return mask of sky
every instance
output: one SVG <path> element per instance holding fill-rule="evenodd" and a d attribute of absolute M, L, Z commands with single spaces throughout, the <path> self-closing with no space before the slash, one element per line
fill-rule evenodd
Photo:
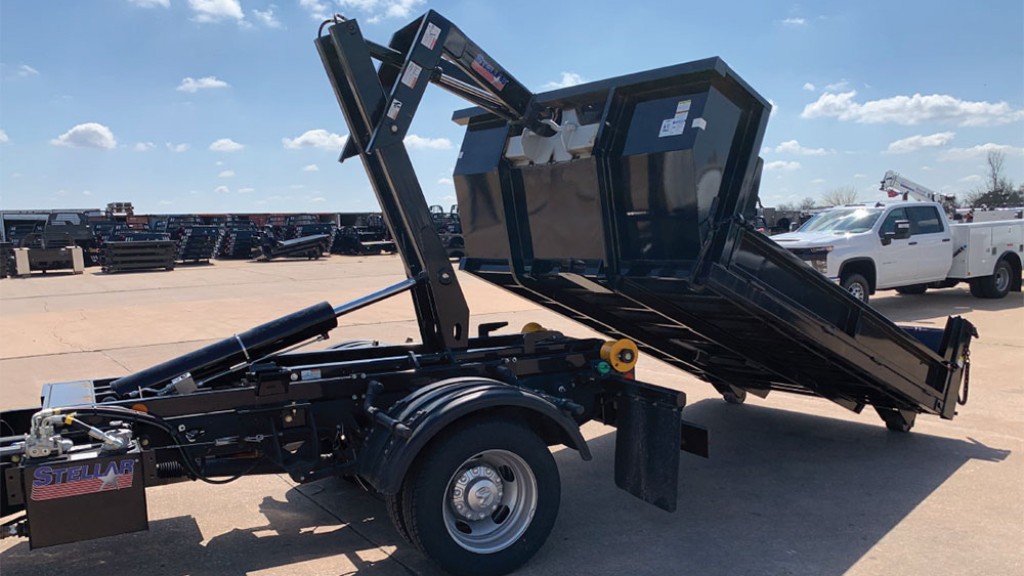
<path fill-rule="evenodd" d="M 115 201 L 131 201 L 141 213 L 376 211 L 376 201 L 360 162 L 336 163 L 348 131 L 313 44 L 319 22 L 336 12 L 359 21 L 365 37 L 386 44 L 391 34 L 430 8 L 449 18 L 528 88 L 539 91 L 718 55 L 774 106 L 761 154 L 766 163 L 760 195 L 765 206 L 799 202 L 838 188 L 854 187 L 862 200 L 883 199 L 877 184 L 890 168 L 934 190 L 962 196 L 982 185 L 989 150 L 1005 154 L 1005 174 L 1017 185 L 1024 183 L 1024 1 L 988 0 L 972 4 L 915 0 L 795 3 L 728 0 L 703 3 L 656 0 L 627 3 L 605 1 L 245 0 L 3 0 L 0 4 L 0 209 L 98 208 Z M 466 103 L 436 88 L 428 90 L 406 142 L 429 204 L 455 203 L 451 177 L 463 133 L 449 118 Z"/>

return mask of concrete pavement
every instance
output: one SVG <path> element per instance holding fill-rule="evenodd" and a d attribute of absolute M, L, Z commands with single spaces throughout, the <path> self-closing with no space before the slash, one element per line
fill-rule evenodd
<path fill-rule="evenodd" d="M 1024 304 L 1019 293 L 1000 301 L 974 300 L 963 287 L 915 296 L 877 295 L 872 304 L 895 321 L 942 327 L 946 314 L 964 314 L 977 325 L 982 337 L 972 347 L 971 399 L 953 422 L 922 416 L 909 436 L 889 433 L 870 409 L 858 416 L 821 399 L 777 394 L 739 406 L 724 404 L 710 386 L 649 358 L 640 359 L 639 378 L 688 392 L 687 418 L 711 429 L 712 458 L 682 456 L 679 511 L 665 514 L 616 489 L 613 482 L 614 430 L 594 423 L 584 427 L 595 461 L 583 463 L 571 449 L 556 452 L 563 485 L 561 513 L 548 543 L 519 574 L 856 575 L 1016 575 L 1024 573 Z M 91 268 L 82 276 L 51 275 L 0 281 L 0 408 L 37 404 L 40 387 L 46 382 L 119 375 L 135 371 L 323 299 L 338 304 L 402 279 L 404 274 L 396 256 L 267 263 L 224 262 L 166 272 L 105 275 Z M 143 573 L 154 575 L 219 574 L 437 574 L 436 570 L 392 530 L 383 504 L 346 482 L 332 479 L 297 487 L 285 476 L 246 478 L 226 486 L 186 483 L 148 490 L 151 531 L 29 552 L 24 540 L 0 542 L 0 569 L 5 576 L 74 573 L 80 576 Z M 575 336 L 593 336 L 590 330 L 465 275 L 460 275 L 476 323 L 507 319 L 514 328 L 533 320 Z M 370 338 L 399 343 L 418 334 L 409 298 L 401 296 L 343 318 L 332 339 Z"/>

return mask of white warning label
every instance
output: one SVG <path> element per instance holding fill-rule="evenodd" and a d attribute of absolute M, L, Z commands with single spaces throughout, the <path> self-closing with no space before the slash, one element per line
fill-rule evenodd
<path fill-rule="evenodd" d="M 428 23 L 426 30 L 420 43 L 428 48 L 428 49 L 433 50 L 438 39 L 441 29 L 432 23 Z"/>
<path fill-rule="evenodd" d="M 399 100 L 396 99 L 392 101 L 387 112 L 388 117 L 393 120 L 397 120 L 402 104 Z"/>
<path fill-rule="evenodd" d="M 402 83 L 410 88 L 414 88 L 422 71 L 422 67 L 418 65 L 414 62 L 410 60 L 401 79 Z"/>

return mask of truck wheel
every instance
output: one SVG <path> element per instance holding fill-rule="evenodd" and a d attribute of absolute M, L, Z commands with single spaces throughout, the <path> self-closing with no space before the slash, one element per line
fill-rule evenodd
<path fill-rule="evenodd" d="M 865 277 L 856 273 L 852 273 L 845 276 L 842 281 L 842 287 L 857 299 L 866 304 L 869 303 L 870 287 Z"/>
<path fill-rule="evenodd" d="M 426 448 L 408 474 L 401 492 L 402 513 L 398 520 L 415 546 L 445 571 L 457 576 L 498 576 L 515 570 L 531 558 L 547 539 L 557 515 L 560 498 L 560 486 L 557 466 L 545 442 L 523 425 L 509 421 L 474 420 L 443 433 Z"/>
<path fill-rule="evenodd" d="M 1012 275 L 1012 268 L 1006 260 L 1002 259 L 996 263 L 992 275 L 971 280 L 971 294 L 977 297 L 984 298 L 999 299 L 1005 297 L 1008 293 L 1010 288 Z"/>
<path fill-rule="evenodd" d="M 912 285 L 895 288 L 896 292 L 902 295 L 918 295 L 923 294 L 927 291 L 928 287 L 926 284 L 916 284 Z"/>

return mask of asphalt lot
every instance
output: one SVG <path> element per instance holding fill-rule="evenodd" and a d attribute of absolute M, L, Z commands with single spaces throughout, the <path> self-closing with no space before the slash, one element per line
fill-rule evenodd
<path fill-rule="evenodd" d="M 602 575 L 638 574 L 749 575 L 1024 575 L 1024 300 L 1018 292 L 1001 301 L 976 300 L 962 287 L 917 296 L 877 295 L 872 304 L 895 321 L 941 327 L 947 314 L 963 314 L 976 324 L 982 337 L 973 344 L 970 400 L 953 422 L 922 416 L 911 435 L 890 434 L 870 409 L 858 416 L 823 400 L 779 394 L 734 406 L 724 403 L 709 386 L 652 359 L 640 359 L 639 378 L 688 392 L 687 418 L 711 430 L 712 458 L 682 457 L 679 511 L 669 515 L 613 487 L 614 430 L 594 423 L 584 428 L 595 460 L 583 463 L 572 450 L 556 451 L 563 485 L 560 515 L 548 543 L 519 574 Z M 335 256 L 325 260 L 259 263 L 228 261 L 165 272 L 105 275 L 92 268 L 79 276 L 53 274 L 0 282 L 0 409 L 36 405 L 42 383 L 123 375 L 324 299 L 336 305 L 402 279 L 402 266 L 396 256 L 349 258 Z M 298 487 L 284 475 L 247 478 L 225 486 L 186 483 L 148 490 L 150 531 L 29 552 L 26 540 L 0 541 L 0 569 L 5 576 L 57 574 L 239 575 L 243 574 L 340 575 L 438 574 L 434 568 L 392 530 L 383 504 L 342 480 L 325 480 Z M 513 328 L 533 320 L 575 336 L 592 336 L 588 329 L 465 275 L 460 275 L 476 323 L 508 320 Z M 334 339 L 370 338 L 397 343 L 418 335 L 411 305 L 401 296 L 343 318 Z"/>

